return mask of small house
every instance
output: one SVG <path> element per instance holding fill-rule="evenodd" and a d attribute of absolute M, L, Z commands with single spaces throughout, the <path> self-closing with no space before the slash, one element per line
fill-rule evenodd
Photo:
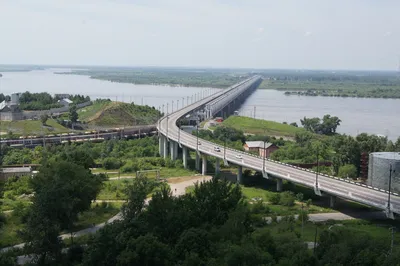
<path fill-rule="evenodd" d="M 70 99 L 66 98 L 64 98 L 60 100 L 59 99 L 58 103 L 64 106 L 68 106 L 73 103 Z"/>
<path fill-rule="evenodd" d="M 245 152 L 246 151 L 251 152 L 258 153 L 259 156 L 262 157 L 269 158 L 271 154 L 275 151 L 279 149 L 279 147 L 272 143 L 266 142 L 265 145 L 265 150 L 264 147 L 264 142 L 262 141 L 247 141 L 244 145 Z"/>
<path fill-rule="evenodd" d="M 8 168 L 4 168 L 0 169 L 0 180 L 4 181 L 12 177 L 18 177 L 30 175 L 32 174 L 32 168 L 30 167 L 10 167 Z"/>

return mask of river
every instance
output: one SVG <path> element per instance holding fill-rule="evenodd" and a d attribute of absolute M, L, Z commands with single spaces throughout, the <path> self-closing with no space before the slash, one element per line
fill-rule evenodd
<path fill-rule="evenodd" d="M 256 90 L 244 103 L 239 111 L 239 115 L 254 117 L 254 106 L 255 108 L 255 117 L 267 120 L 271 120 L 281 122 L 296 122 L 300 125 L 300 119 L 307 117 L 321 117 L 326 114 L 339 117 L 342 121 L 337 131 L 340 133 L 345 133 L 353 136 L 364 132 L 372 134 L 379 134 L 384 135 L 393 140 L 397 139 L 400 135 L 400 99 L 345 98 L 333 97 L 293 96 L 295 95 L 286 96 L 282 91 L 272 90 Z"/>
<path fill-rule="evenodd" d="M 321 117 L 325 114 L 330 114 L 339 117 L 342 121 L 337 132 L 353 135 L 364 132 L 385 135 L 392 139 L 396 139 L 400 134 L 400 99 L 375 99 L 320 97 L 285 95 L 281 91 L 271 90 L 256 90 L 245 102 L 239 111 L 241 115 L 254 117 L 254 105 L 256 108 L 255 117 L 280 122 L 297 122 L 300 126 L 300 119 L 304 117 Z M 163 105 L 170 104 L 174 101 L 174 109 L 176 109 L 176 100 L 180 101 L 179 106 L 182 107 L 182 98 L 185 97 L 185 105 L 188 97 L 198 93 L 206 88 L 186 87 L 177 87 L 150 85 L 142 85 L 119 83 L 93 79 L 82 75 L 61 75 L 53 73 L 70 71 L 70 69 L 47 69 L 24 72 L 2 72 L 3 76 L 0 80 L 0 92 L 6 94 L 28 91 L 33 92 L 41 92 L 45 91 L 51 94 L 59 93 L 78 94 L 88 95 L 92 98 L 108 98 L 115 100 L 153 106 L 157 108 Z"/>
<path fill-rule="evenodd" d="M 68 72 L 72 69 L 47 69 L 45 70 L 37 70 L 26 72 L 2 72 L 3 76 L 0 80 L 0 93 L 8 95 L 12 93 L 29 91 L 32 92 L 47 92 L 53 95 L 57 93 L 78 94 L 89 95 L 92 99 L 101 98 L 108 98 L 114 101 L 133 102 L 140 105 L 146 105 L 153 106 L 157 108 L 169 103 L 171 109 L 172 100 L 174 102 L 174 110 L 176 110 L 177 99 L 179 102 L 179 107 L 182 107 L 182 98 L 185 97 L 184 102 L 187 103 L 187 96 L 191 96 L 207 88 L 185 87 L 178 87 L 151 85 L 142 85 L 123 83 L 119 83 L 101 80 L 92 79 L 88 76 L 80 75 L 73 75 L 55 74 L 55 72 Z"/>

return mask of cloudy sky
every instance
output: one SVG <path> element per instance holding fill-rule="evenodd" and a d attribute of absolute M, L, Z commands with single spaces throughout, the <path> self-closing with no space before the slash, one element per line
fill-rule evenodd
<path fill-rule="evenodd" d="M 400 1 L 395 0 L 233 0 L 31 0 L 0 0 L 0 64 L 60 64 L 93 65 L 154 66 L 184 66 L 319 69 L 357 69 L 396 70 L 399 64 L 400 46 Z"/>

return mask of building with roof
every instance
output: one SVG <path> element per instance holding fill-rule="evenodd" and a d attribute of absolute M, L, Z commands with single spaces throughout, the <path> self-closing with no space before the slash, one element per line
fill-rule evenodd
<path fill-rule="evenodd" d="M 67 98 L 64 98 L 60 100 L 59 99 L 58 103 L 64 106 L 68 106 L 74 102 L 72 101 L 71 100 Z"/>
<path fill-rule="evenodd" d="M 4 121 L 10 121 L 21 120 L 23 119 L 23 115 L 20 109 L 19 108 L 19 93 L 15 93 L 11 95 L 11 100 L 9 101 L 4 100 L 4 101 L 0 103 L 0 119 Z"/>
<path fill-rule="evenodd" d="M 247 141 L 246 143 L 245 141 L 244 147 L 245 151 L 249 152 L 258 153 L 259 156 L 264 157 L 269 158 L 271 154 L 275 151 L 279 149 L 279 147 L 272 143 L 266 142 L 265 145 L 265 150 L 264 147 L 264 142 L 262 141 Z"/>
<path fill-rule="evenodd" d="M 30 175 L 32 174 L 32 168 L 30 167 L 6 167 L 8 168 L 4 168 L 0 169 L 0 181 L 4 181 L 10 178 L 14 177 L 18 177 Z"/>

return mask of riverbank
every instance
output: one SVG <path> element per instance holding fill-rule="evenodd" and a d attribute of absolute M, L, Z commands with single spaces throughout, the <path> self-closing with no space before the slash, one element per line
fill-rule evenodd
<path fill-rule="evenodd" d="M 368 83 L 364 82 L 346 82 L 336 81 L 329 82 L 307 81 L 283 81 L 285 82 L 269 80 L 264 80 L 258 89 L 271 89 L 281 91 L 286 95 L 316 96 L 331 97 L 342 97 L 365 98 L 377 98 L 400 99 L 400 82 L 396 81 L 385 83 L 378 83 L 372 82 Z"/>

